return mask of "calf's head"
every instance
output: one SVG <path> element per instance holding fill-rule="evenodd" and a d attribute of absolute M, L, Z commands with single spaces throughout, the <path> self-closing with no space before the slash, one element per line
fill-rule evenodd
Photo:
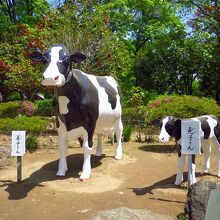
<path fill-rule="evenodd" d="M 168 142 L 170 137 L 174 137 L 177 141 L 178 140 L 181 138 L 181 120 L 176 118 L 172 116 L 165 116 L 165 117 L 161 119 L 160 129 L 159 140 L 162 142 Z"/>
<path fill-rule="evenodd" d="M 29 55 L 32 60 L 36 62 L 42 62 L 44 66 L 44 70 L 42 74 L 42 85 L 48 87 L 59 87 L 64 85 L 67 80 L 68 77 L 71 70 L 72 64 L 72 62 L 77 63 L 78 63 L 82 61 L 87 57 L 83 54 L 84 53 L 78 52 L 71 54 L 69 52 L 64 45 L 60 44 L 54 44 L 44 53 L 40 52 L 42 51 L 37 50 L 33 52 Z"/>

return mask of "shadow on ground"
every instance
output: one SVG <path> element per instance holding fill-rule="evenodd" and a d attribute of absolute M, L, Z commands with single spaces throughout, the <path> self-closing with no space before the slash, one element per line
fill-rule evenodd
<path fill-rule="evenodd" d="M 177 153 L 177 148 L 173 145 L 147 145 L 139 147 L 140 150 L 148 152 L 159 153 Z"/>
<path fill-rule="evenodd" d="M 43 187 L 44 187 L 43 182 L 58 180 L 59 179 L 56 175 L 57 168 L 58 164 L 58 160 L 55 160 L 55 161 L 48 163 L 43 166 L 38 170 L 31 174 L 29 178 L 25 179 L 19 184 L 10 180 L 8 180 L 0 181 L 0 187 L 4 187 L 5 191 L 9 193 L 8 199 L 11 200 L 17 200 L 25 198 L 31 190 L 38 186 Z M 79 178 L 79 174 L 82 170 L 83 159 L 83 155 L 81 154 L 72 154 L 74 155 L 67 156 L 68 170 L 65 177 L 61 178 L 64 179 L 75 178 Z M 92 154 L 91 163 L 92 168 L 98 167 L 102 164 L 101 161 L 105 156 L 99 157 L 93 156 Z"/>
<path fill-rule="evenodd" d="M 171 184 L 175 182 L 176 175 L 172 175 L 172 176 L 157 182 L 151 185 L 145 187 L 139 188 L 131 188 L 135 194 L 140 196 L 141 195 L 150 194 L 154 194 L 153 191 L 153 190 L 158 189 L 167 189 L 171 188 L 184 189 L 184 187 L 178 186 L 174 185 L 176 184 Z M 187 172 L 184 172 L 184 179 L 187 179 Z"/>

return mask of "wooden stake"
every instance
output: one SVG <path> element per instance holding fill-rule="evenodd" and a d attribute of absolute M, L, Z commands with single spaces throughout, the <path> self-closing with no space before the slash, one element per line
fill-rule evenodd
<path fill-rule="evenodd" d="M 18 184 L 21 183 L 22 179 L 22 157 L 21 156 L 17 156 L 17 182 Z"/>

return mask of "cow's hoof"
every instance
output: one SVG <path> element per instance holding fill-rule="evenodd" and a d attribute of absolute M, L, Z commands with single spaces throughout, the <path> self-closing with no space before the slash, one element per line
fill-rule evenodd
<path fill-rule="evenodd" d="M 207 175 L 208 176 L 212 174 L 207 171 L 204 171 L 202 174 L 202 176 L 206 176 Z"/>
<path fill-rule="evenodd" d="M 122 155 L 116 155 L 114 158 L 118 160 L 121 160 L 122 159 Z"/>
<path fill-rule="evenodd" d="M 80 178 L 78 179 L 82 182 L 85 182 L 91 179 L 92 178 L 82 179 L 84 178 Z"/>
<path fill-rule="evenodd" d="M 87 173 L 87 174 L 82 173 L 80 177 L 79 176 L 80 181 L 85 181 L 90 179 L 90 174 Z"/>
<path fill-rule="evenodd" d="M 96 152 L 95 156 L 100 157 L 103 155 L 102 152 Z"/>
<path fill-rule="evenodd" d="M 65 179 L 66 176 L 62 176 L 56 175 L 57 179 L 62 179 L 60 180 Z"/>
<path fill-rule="evenodd" d="M 174 184 L 177 186 L 178 186 L 183 182 L 181 181 L 183 180 L 179 181 L 176 180 Z"/>
<path fill-rule="evenodd" d="M 58 171 L 56 174 L 57 177 L 65 177 L 66 175 L 66 171 Z"/>

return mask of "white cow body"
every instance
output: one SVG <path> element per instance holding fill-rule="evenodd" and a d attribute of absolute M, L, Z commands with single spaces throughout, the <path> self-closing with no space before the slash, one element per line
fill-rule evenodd
<path fill-rule="evenodd" d="M 102 77 L 90 75 L 76 69 L 72 70 L 71 65 L 72 62 L 79 62 L 86 58 L 82 53 L 69 54 L 64 45 L 53 45 L 43 54 L 38 51 L 33 52 L 30 56 L 32 60 L 40 62 L 43 61 L 45 65 L 45 71 L 43 72 L 42 85 L 54 88 L 55 94 L 53 102 L 53 106 L 56 117 L 57 128 L 58 132 L 58 143 L 60 151 L 60 157 L 57 175 L 60 176 L 64 176 L 67 170 L 66 151 L 68 139 L 79 138 L 82 140 L 82 144 L 84 156 L 84 160 L 82 172 L 80 179 L 84 180 L 90 178 L 91 172 L 91 155 L 93 144 L 93 135 L 98 134 L 98 141 L 96 153 L 97 156 L 101 156 L 103 151 L 102 149 L 101 138 L 102 133 L 107 131 L 111 133 L 115 132 L 117 140 L 116 154 L 115 159 L 122 159 L 122 146 L 121 142 L 123 126 L 121 119 L 122 110 L 121 105 L 121 97 L 120 88 L 114 78 L 110 76 Z"/>

